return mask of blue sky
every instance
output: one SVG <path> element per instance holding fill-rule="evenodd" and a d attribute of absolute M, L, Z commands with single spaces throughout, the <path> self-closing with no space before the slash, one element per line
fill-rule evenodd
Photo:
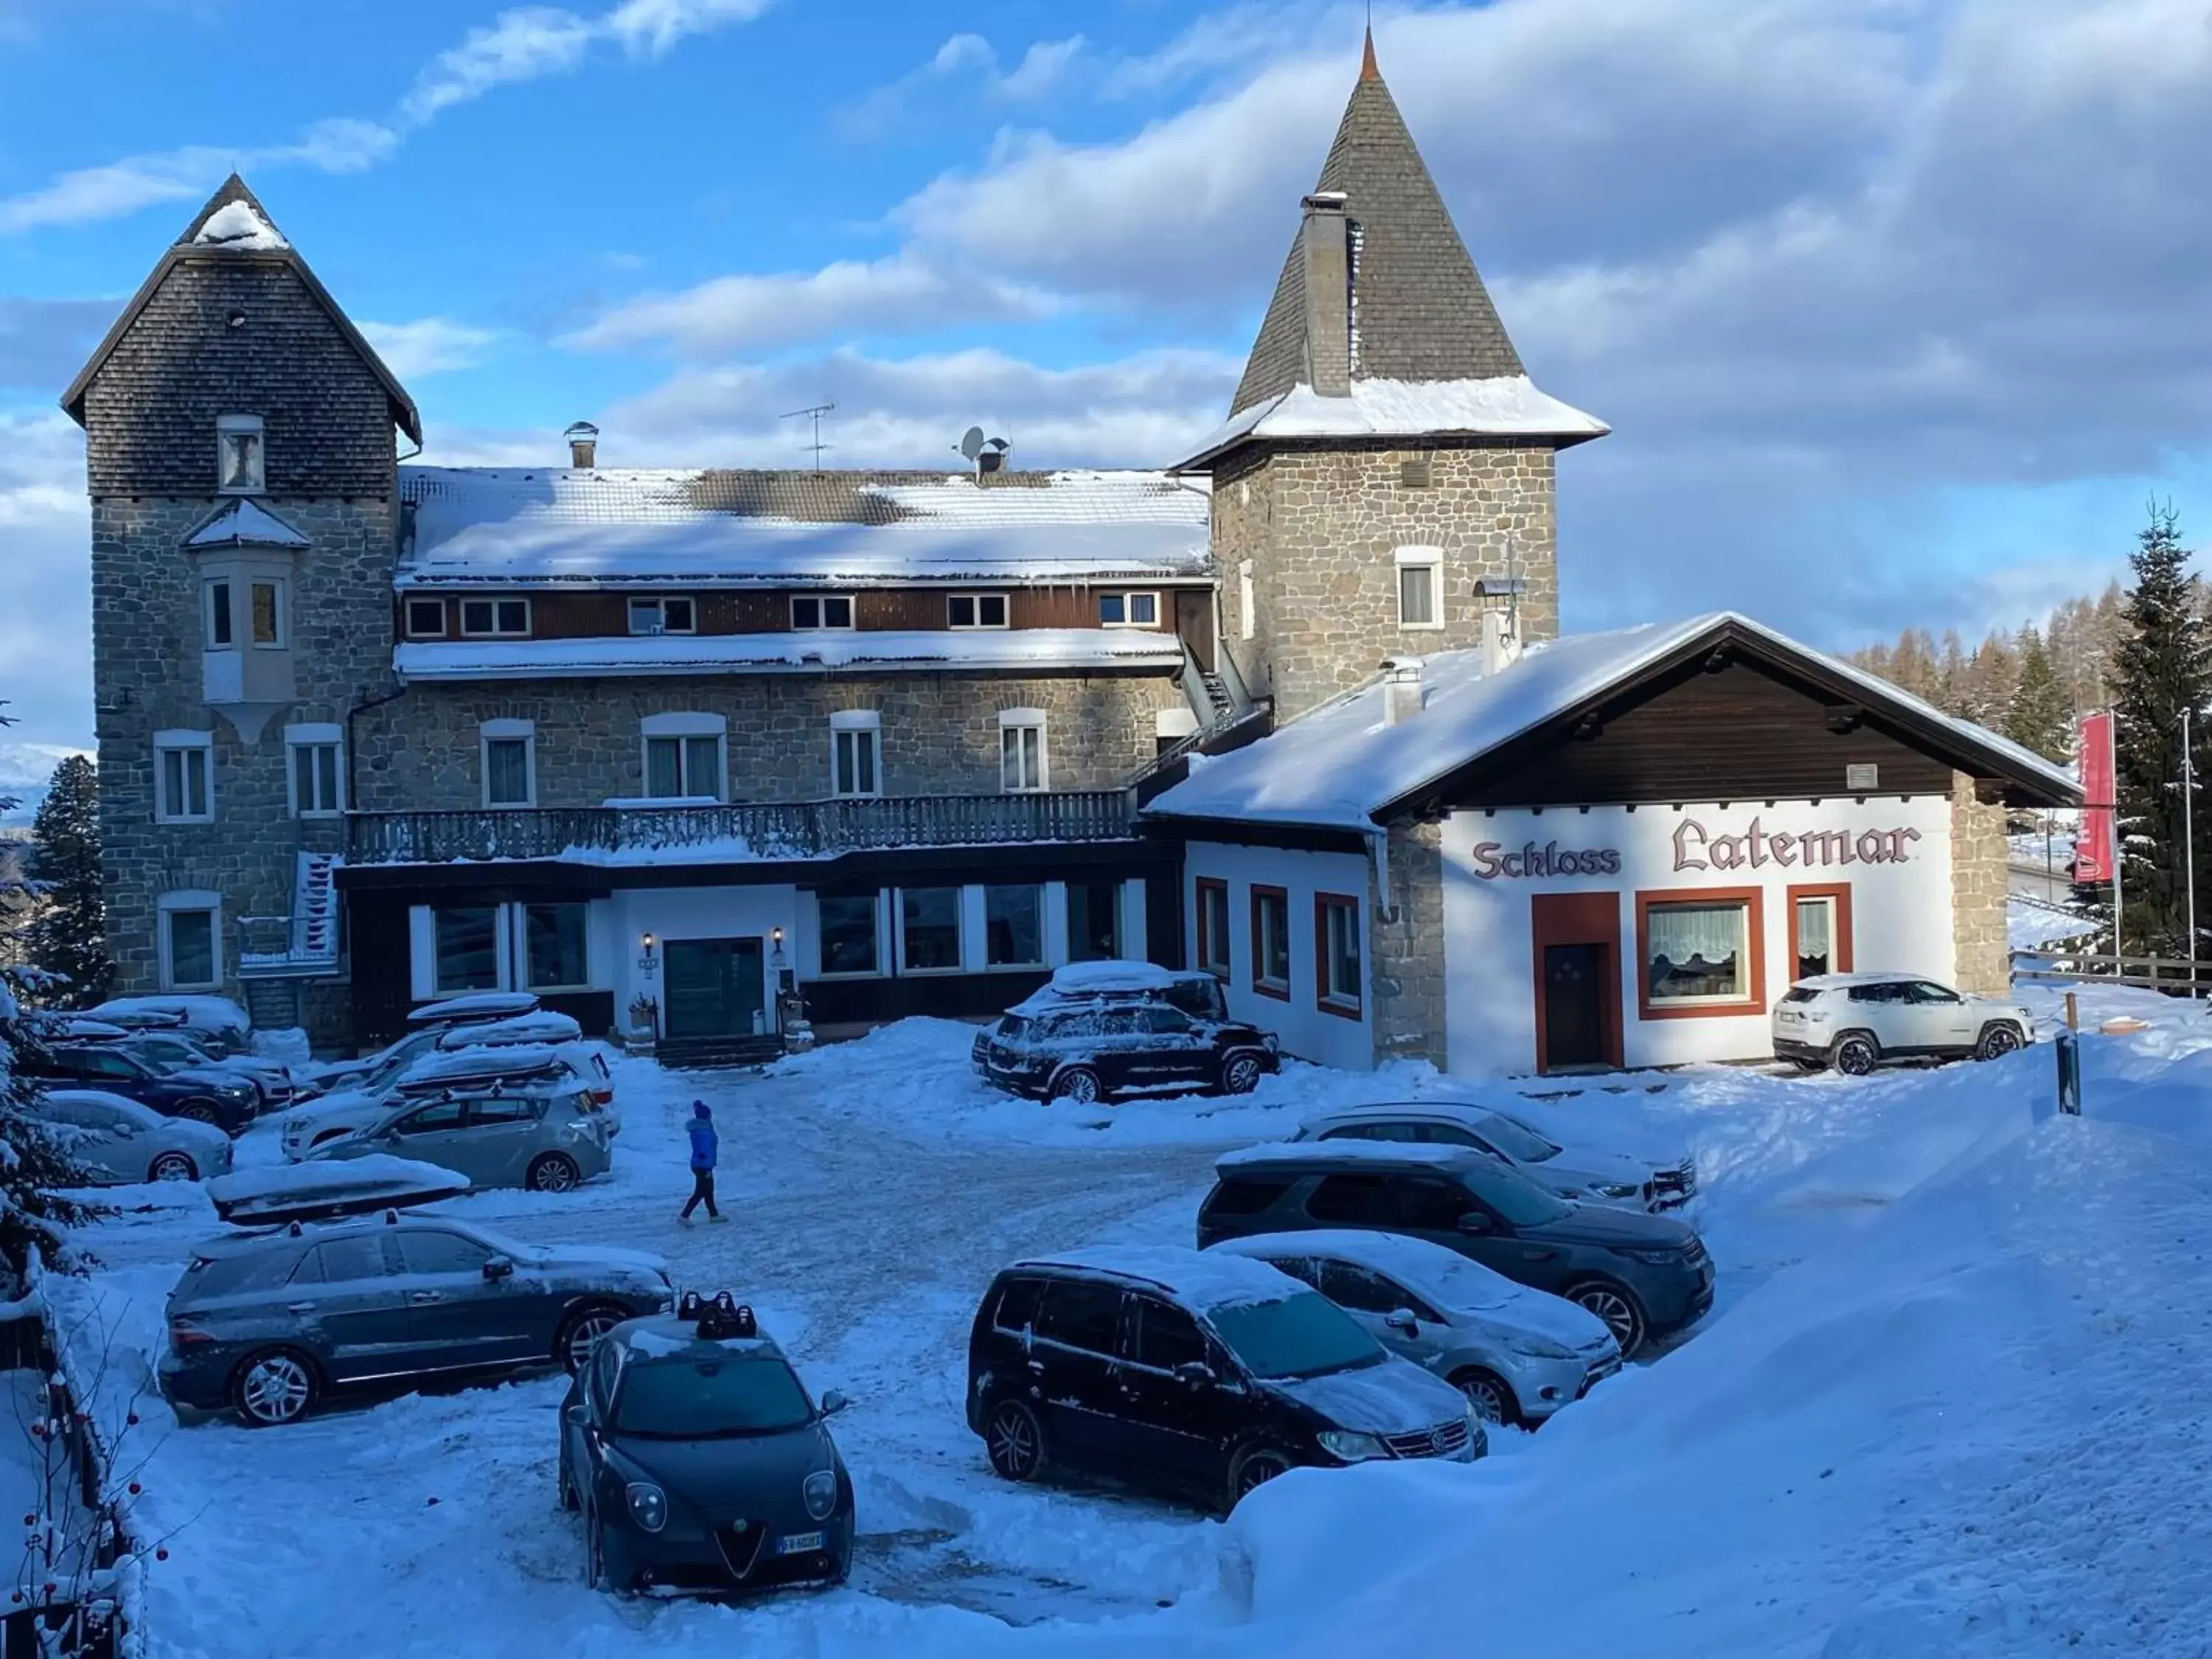
<path fill-rule="evenodd" d="M 0 744 L 0 779 L 20 777 L 91 733 L 81 448 L 52 401 L 119 303 L 233 164 L 416 395 L 434 460 L 550 459 L 571 418 L 599 421 L 607 464 L 793 464 L 803 434 L 781 411 L 835 398 L 832 464 L 933 463 L 972 420 L 1009 435 L 1018 463 L 1159 464 L 1218 418 L 1357 67 L 1361 7 L 1314 0 L 1267 5 L 1017 0 L 987 9 L 872 0 L 612 0 L 506 9 L 456 0 L 0 0 L 0 541 L 25 599 L 0 618 L 0 693 L 21 722 Z M 1850 646 L 1907 625 L 2009 625 L 2117 570 L 2150 493 L 2172 494 L 2191 528 L 2212 514 L 2212 231 L 2192 159 L 2212 152 L 2212 25 L 2202 0 L 1501 0 L 1376 8 L 1380 61 L 1538 384 L 1616 426 L 1561 462 L 1563 596 L 1571 628 L 1735 605 L 1825 645 Z"/>

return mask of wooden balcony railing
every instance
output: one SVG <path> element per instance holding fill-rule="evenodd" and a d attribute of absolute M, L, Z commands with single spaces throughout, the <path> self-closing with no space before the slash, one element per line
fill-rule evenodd
<path fill-rule="evenodd" d="M 1132 838 L 1131 815 L 1126 791 L 1112 790 L 1004 795 L 847 799 L 799 802 L 653 807 L 529 808 L 469 811 L 359 812 L 349 815 L 348 862 L 356 866 L 498 860 L 568 860 L 588 863 L 709 862 L 820 859 L 863 850 L 1051 842 L 1091 842 Z"/>

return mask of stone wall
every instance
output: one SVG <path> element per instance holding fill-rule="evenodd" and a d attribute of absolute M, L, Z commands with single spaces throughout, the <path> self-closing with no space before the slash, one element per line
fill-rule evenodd
<path fill-rule="evenodd" d="M 96 714 L 109 945 L 123 992 L 155 990 L 159 976 L 155 922 L 158 896 L 179 889 L 208 889 L 222 894 L 224 968 L 234 969 L 239 917 L 289 914 L 296 851 L 341 848 L 343 823 L 291 817 L 283 726 L 292 722 L 344 722 L 349 708 L 392 685 L 388 616 L 394 540 L 389 499 L 264 499 L 264 504 L 312 538 L 313 545 L 293 558 L 288 594 L 298 701 L 266 723 L 252 744 L 205 705 L 202 671 L 203 626 L 198 567 L 179 543 L 218 503 L 214 498 L 94 498 L 92 514 L 93 619 Z M 213 823 L 156 824 L 153 733 L 169 728 L 213 732 Z"/>
<path fill-rule="evenodd" d="M 1551 639 L 1559 629 L 1553 451 L 1542 446 L 1462 447 L 1399 450 L 1279 449 L 1216 477 L 1213 500 L 1213 550 L 1223 592 L 1223 630 L 1240 671 L 1255 695 L 1273 696 L 1279 717 L 1292 716 L 1372 677 L 1383 658 L 1478 645 L 1484 605 L 1473 591 L 1478 580 L 1516 575 L 1527 584 L 1518 612 L 1523 639 Z M 1401 629 L 1395 550 L 1414 545 L 1442 548 L 1442 629 Z M 1253 562 L 1252 638 L 1245 639 L 1238 567 Z M 1426 459 L 1431 483 L 1418 489 L 1403 482 L 1404 462 Z"/>
<path fill-rule="evenodd" d="M 1390 825 L 1389 836 L 1389 893 L 1370 892 L 1373 1059 L 1378 1066 L 1393 1060 L 1427 1060 L 1439 1070 L 1446 1068 L 1446 987 L 1441 824 L 1403 819 Z"/>
<path fill-rule="evenodd" d="M 1000 712 L 1035 707 L 1046 712 L 1047 783 L 1054 790 L 1115 788 L 1155 752 L 1158 712 L 1188 705 L 1166 674 L 1098 675 L 1034 679 L 912 675 L 620 678 L 549 683 L 528 686 L 416 684 L 398 702 L 357 720 L 359 805 L 364 810 L 475 810 L 483 801 L 477 726 L 489 719 L 524 719 L 534 721 L 538 805 L 575 807 L 644 793 L 641 719 L 658 713 L 705 713 L 726 718 L 730 798 L 741 802 L 819 799 L 830 793 L 831 713 L 869 709 L 881 715 L 881 793 L 887 795 L 1000 793 Z"/>
<path fill-rule="evenodd" d="M 1973 778 L 1959 773 L 1954 775 L 1952 799 L 1952 869 L 1954 973 L 1957 988 L 1972 994 L 2005 995 L 2010 984 L 2008 930 L 2008 849 L 2004 807 L 1979 803 Z"/>

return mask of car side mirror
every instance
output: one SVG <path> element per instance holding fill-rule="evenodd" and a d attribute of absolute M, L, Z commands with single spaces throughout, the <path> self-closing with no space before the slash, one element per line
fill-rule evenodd
<path fill-rule="evenodd" d="M 1419 1328 L 1417 1317 L 1411 1310 L 1401 1308 L 1386 1315 L 1384 1322 L 1388 1328 L 1408 1336 L 1417 1335 Z"/>
<path fill-rule="evenodd" d="M 840 1390 L 830 1389 L 822 1395 L 819 1404 L 821 1415 L 824 1417 L 836 1415 L 846 1410 L 851 1403 L 848 1398 Z"/>
<path fill-rule="evenodd" d="M 1492 1224 L 1487 1215 L 1480 1212 L 1468 1212 L 1460 1217 L 1456 1224 L 1458 1232 L 1470 1236 L 1483 1236 L 1492 1232 Z"/>
<path fill-rule="evenodd" d="M 571 1425 L 580 1427 L 589 1427 L 591 1420 L 589 1409 L 586 1404 L 580 1402 L 567 1407 L 566 1419 Z"/>
<path fill-rule="evenodd" d="M 511 1259 L 503 1255 L 495 1255 L 489 1258 L 483 1263 L 482 1271 L 483 1276 L 487 1281 L 496 1282 L 511 1278 L 515 1271 L 515 1264 Z"/>
<path fill-rule="evenodd" d="M 1183 1363 L 1176 1367 L 1174 1374 L 1177 1379 L 1188 1386 L 1194 1389 L 1212 1385 L 1219 1380 L 1212 1366 L 1202 1361 L 1194 1360 Z"/>

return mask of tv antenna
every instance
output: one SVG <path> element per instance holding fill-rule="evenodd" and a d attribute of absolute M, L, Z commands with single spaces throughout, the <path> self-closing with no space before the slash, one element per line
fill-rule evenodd
<path fill-rule="evenodd" d="M 830 446 L 823 441 L 822 427 L 823 417 L 835 411 L 836 405 L 831 401 L 797 410 L 786 412 L 777 418 L 783 419 L 805 417 L 810 419 L 811 429 L 811 441 L 806 446 L 815 457 L 813 469 L 817 474 L 822 471 L 821 459 L 823 452 Z"/>

